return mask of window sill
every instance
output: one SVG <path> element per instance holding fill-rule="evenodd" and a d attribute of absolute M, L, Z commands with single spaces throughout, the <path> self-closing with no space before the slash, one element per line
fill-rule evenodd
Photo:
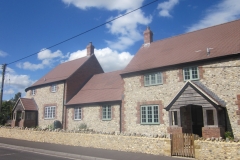
<path fill-rule="evenodd" d="M 141 123 L 141 125 L 160 125 L 160 123 Z"/>
<path fill-rule="evenodd" d="M 163 83 L 159 84 L 149 85 L 144 85 L 144 87 L 149 87 L 154 86 L 163 85 Z"/>
<path fill-rule="evenodd" d="M 74 121 L 81 121 L 81 119 L 74 119 Z"/>
<path fill-rule="evenodd" d="M 102 121 L 111 121 L 111 119 L 102 119 Z"/>
<path fill-rule="evenodd" d="M 44 118 L 44 120 L 54 120 L 56 118 Z"/>

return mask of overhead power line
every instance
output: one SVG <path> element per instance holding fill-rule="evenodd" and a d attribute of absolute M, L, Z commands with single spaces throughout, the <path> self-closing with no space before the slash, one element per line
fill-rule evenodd
<path fill-rule="evenodd" d="M 9 65 L 17 62 L 30 57 L 46 50 L 54 47 L 66 42 L 82 35 L 96 29 L 109 23 L 118 19 L 127 15 L 140 9 L 145 7 L 158 1 L 159 0 L 155 0 L 153 1 L 152 1 L 138 8 L 128 12 L 122 15 L 115 18 L 113 18 L 113 19 L 99 25 L 87 30 L 72 37 L 67 39 L 55 44 L 48 47 L 40 51 L 34 53 L 27 56 L 14 61 L 7 64 Z"/>

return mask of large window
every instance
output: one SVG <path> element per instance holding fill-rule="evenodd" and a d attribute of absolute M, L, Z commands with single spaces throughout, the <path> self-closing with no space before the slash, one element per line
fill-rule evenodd
<path fill-rule="evenodd" d="M 54 119 L 55 117 L 55 108 L 57 107 L 53 106 L 48 106 L 50 107 L 45 107 L 45 115 L 44 113 L 45 117 L 44 115 L 45 119 Z"/>
<path fill-rule="evenodd" d="M 156 73 L 146 74 L 144 76 L 144 84 L 145 86 L 156 85 L 164 83 L 163 82 L 162 77 L 162 73 L 160 72 L 154 72 Z"/>
<path fill-rule="evenodd" d="M 187 67 L 183 69 L 184 80 L 186 81 L 187 80 L 198 80 L 199 78 L 199 74 L 198 67 Z"/>
<path fill-rule="evenodd" d="M 75 108 L 74 109 L 74 120 L 81 120 L 81 116 L 82 118 L 81 114 L 82 115 L 81 107 L 77 107 Z"/>
<path fill-rule="evenodd" d="M 56 84 L 53 84 L 51 87 L 51 92 L 56 92 L 57 91 L 57 87 Z"/>
<path fill-rule="evenodd" d="M 102 119 L 105 120 L 111 120 L 111 105 L 106 105 L 102 106 Z"/>
<path fill-rule="evenodd" d="M 141 106 L 141 124 L 159 124 L 159 109 L 158 105 L 149 105 L 145 106 Z"/>

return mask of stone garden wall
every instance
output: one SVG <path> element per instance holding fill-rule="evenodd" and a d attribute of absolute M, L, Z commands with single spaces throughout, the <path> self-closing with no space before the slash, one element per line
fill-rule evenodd
<path fill-rule="evenodd" d="M 171 140 L 167 138 L 153 137 L 147 137 L 143 135 L 137 135 L 123 134 L 115 133 L 115 135 L 111 134 L 99 134 L 95 132 L 91 131 L 68 131 L 68 132 L 61 130 L 50 131 L 46 131 L 38 129 L 30 129 L 10 128 L 0 127 L 0 137 L 18 139 L 30 141 L 51 143 L 68 145 L 75 146 L 89 147 L 106 149 L 122 151 L 133 152 L 137 152 L 150 154 L 159 155 L 171 156 Z M 196 159 L 205 160 L 213 159 L 222 160 L 228 159 L 231 160 L 240 160 L 240 142 L 237 140 L 233 141 L 229 140 L 217 139 L 212 139 L 208 138 L 208 139 L 195 140 L 194 143 Z"/>

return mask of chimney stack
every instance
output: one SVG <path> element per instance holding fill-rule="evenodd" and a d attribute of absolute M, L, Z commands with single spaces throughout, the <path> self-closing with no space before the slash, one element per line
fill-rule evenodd
<path fill-rule="evenodd" d="M 147 27 L 147 28 L 144 32 L 144 44 L 150 44 L 153 40 L 153 34 L 149 27 Z"/>
<path fill-rule="evenodd" d="M 94 45 L 93 47 L 92 42 L 90 42 L 87 47 L 87 56 L 89 56 L 93 54 L 94 54 Z"/>

